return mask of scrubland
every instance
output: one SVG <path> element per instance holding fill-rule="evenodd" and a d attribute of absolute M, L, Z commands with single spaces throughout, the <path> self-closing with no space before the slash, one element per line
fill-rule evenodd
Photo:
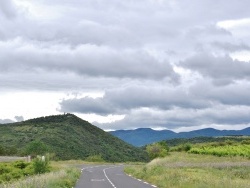
<path fill-rule="evenodd" d="M 170 148 L 168 154 L 164 157 L 154 159 L 146 165 L 130 165 L 125 168 L 125 172 L 139 179 L 142 179 L 155 185 L 160 188 L 237 188 L 249 188 L 250 184 L 250 150 L 249 137 L 246 141 L 240 142 L 232 142 L 228 141 L 224 142 L 219 142 L 196 144 L 186 144 L 177 146 Z"/>
<path fill-rule="evenodd" d="M 0 188 L 59 188 L 63 187 L 66 188 L 72 188 L 75 184 L 79 177 L 81 173 L 79 168 L 77 168 L 77 164 L 81 164 L 81 161 L 71 161 L 51 162 L 49 172 L 42 174 L 35 174 L 34 172 L 33 163 L 28 163 L 21 161 L 16 161 L 14 162 L 2 162 L 0 166 Z"/>

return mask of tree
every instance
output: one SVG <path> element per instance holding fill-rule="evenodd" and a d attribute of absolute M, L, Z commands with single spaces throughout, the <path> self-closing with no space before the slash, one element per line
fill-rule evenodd
<path fill-rule="evenodd" d="M 5 153 L 4 149 L 0 144 L 0 155 L 4 155 Z"/>
<path fill-rule="evenodd" d="M 44 155 L 47 151 L 48 153 L 48 148 L 43 142 L 35 140 L 35 141 L 29 143 L 26 148 L 25 151 L 25 153 L 28 155 L 32 155 L 30 156 L 34 157 L 38 155 Z"/>
<path fill-rule="evenodd" d="M 166 157 L 164 156 L 168 155 L 168 153 L 169 149 L 166 143 L 166 142 L 163 141 L 163 142 L 154 143 L 147 146 L 146 149 L 147 152 L 151 160 L 156 158 L 159 157 Z"/>

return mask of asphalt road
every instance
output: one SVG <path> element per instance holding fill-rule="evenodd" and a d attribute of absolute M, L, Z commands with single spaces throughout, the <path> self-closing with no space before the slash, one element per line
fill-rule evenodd
<path fill-rule="evenodd" d="M 87 166 L 83 166 L 81 176 L 77 183 L 75 188 L 154 188 L 157 186 L 150 185 L 147 183 L 140 180 L 135 179 L 123 173 L 124 166 L 122 165 L 104 165 L 94 166 L 89 165 Z"/>

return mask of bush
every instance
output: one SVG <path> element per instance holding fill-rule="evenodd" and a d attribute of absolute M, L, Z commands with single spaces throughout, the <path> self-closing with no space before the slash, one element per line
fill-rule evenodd
<path fill-rule="evenodd" d="M 188 151 L 192 148 L 191 144 L 187 143 L 186 144 L 182 144 L 171 148 L 171 151 L 179 151 L 177 152 L 186 151 L 187 152 Z"/>
<path fill-rule="evenodd" d="M 188 151 L 192 148 L 191 144 L 187 144 L 189 143 L 185 144 L 184 147 L 183 145 L 184 151 Z"/>
<path fill-rule="evenodd" d="M 0 183 L 13 181 L 21 178 L 27 175 L 31 175 L 34 174 L 33 165 L 32 167 L 31 163 L 27 163 L 23 161 L 15 161 L 17 162 L 13 162 L 0 164 Z"/>
<path fill-rule="evenodd" d="M 92 155 L 94 156 L 90 156 L 86 158 L 86 161 L 91 162 L 105 162 L 105 160 L 103 159 L 101 155 Z"/>
<path fill-rule="evenodd" d="M 29 163 L 22 161 L 17 161 L 15 162 L 14 163 L 14 167 L 21 169 L 27 168 L 26 167 L 30 164 Z"/>
<path fill-rule="evenodd" d="M 47 172 L 49 172 L 49 157 L 48 154 L 45 158 L 45 156 L 37 156 L 33 161 L 34 173 L 37 174 L 41 174 Z"/>
<path fill-rule="evenodd" d="M 159 157 L 164 157 L 168 155 L 169 148 L 168 147 L 166 143 L 167 142 L 161 142 L 157 143 L 151 144 L 146 147 L 146 150 L 149 156 L 149 157 L 151 160 L 156 158 Z"/>

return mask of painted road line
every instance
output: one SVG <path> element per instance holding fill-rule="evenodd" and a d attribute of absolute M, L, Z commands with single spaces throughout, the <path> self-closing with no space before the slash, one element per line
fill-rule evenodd
<path fill-rule="evenodd" d="M 132 178 L 141 182 L 143 181 L 140 179 L 138 179 L 129 174 L 126 175 Z M 158 187 L 147 182 L 142 182 L 144 183 L 152 186 L 153 187 L 157 188 Z"/>
<path fill-rule="evenodd" d="M 101 182 L 106 180 L 104 179 L 91 179 L 91 181 L 96 182 Z"/>
<path fill-rule="evenodd" d="M 106 170 L 108 169 L 120 167 L 121 166 L 115 166 L 107 168 L 103 169 L 104 174 L 106 178 L 113 187 L 113 188 L 117 188 L 116 187 L 113 182 L 109 179 L 106 173 Z"/>

